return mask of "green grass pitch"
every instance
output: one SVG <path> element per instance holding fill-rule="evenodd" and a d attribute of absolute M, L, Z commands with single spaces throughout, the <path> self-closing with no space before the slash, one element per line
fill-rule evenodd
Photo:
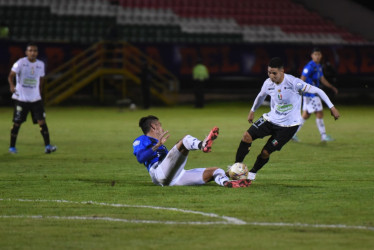
<path fill-rule="evenodd" d="M 0 109 L 0 249 L 254 249 L 373 249 L 374 245 L 374 118 L 374 107 L 354 106 L 338 106 L 342 118 L 335 122 L 325 109 L 325 122 L 328 133 L 337 140 L 321 145 L 314 115 L 309 119 L 299 133 L 300 143 L 290 142 L 279 152 L 272 154 L 269 163 L 258 173 L 256 181 L 248 188 L 238 189 L 229 189 L 221 187 L 212 182 L 204 186 L 184 187 L 161 187 L 153 185 L 145 168 L 137 162 L 132 153 L 132 142 L 141 132 L 138 123 L 140 117 L 150 114 L 158 116 L 164 128 L 169 130 L 171 135 L 166 145 L 169 149 L 187 133 L 202 139 L 214 125 L 220 126 L 220 136 L 214 143 L 212 153 L 190 152 L 186 168 L 218 166 L 224 169 L 234 161 L 236 150 L 243 133 L 250 126 L 246 120 L 251 103 L 209 103 L 206 108 L 197 110 L 187 106 L 169 108 L 161 107 L 131 111 L 126 109 L 121 112 L 115 107 L 47 107 L 47 119 L 52 143 L 59 147 L 56 153 L 46 155 L 38 126 L 32 125 L 30 115 L 19 131 L 17 145 L 18 155 L 10 155 L 8 151 L 12 112 L 12 107 Z M 256 140 L 245 162 L 250 168 L 266 140 Z M 267 111 L 269 107 L 261 107 L 256 113 L 256 118 Z"/>

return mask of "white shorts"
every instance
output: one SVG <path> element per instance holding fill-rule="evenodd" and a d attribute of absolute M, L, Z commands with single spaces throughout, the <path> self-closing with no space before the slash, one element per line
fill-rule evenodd
<path fill-rule="evenodd" d="M 197 185 L 201 185 L 205 184 L 203 178 L 203 174 L 206 168 L 197 168 L 189 170 L 185 170 L 184 168 L 187 161 L 187 156 L 183 155 L 175 145 L 169 152 L 165 158 L 161 163 L 155 163 L 150 169 L 149 173 L 154 184 L 164 186 L 178 186 Z"/>
<path fill-rule="evenodd" d="M 304 96 L 303 99 L 303 111 L 307 111 L 310 115 L 311 114 L 315 112 L 324 110 L 323 109 L 323 106 L 320 97 L 317 96 L 311 97 Z"/>

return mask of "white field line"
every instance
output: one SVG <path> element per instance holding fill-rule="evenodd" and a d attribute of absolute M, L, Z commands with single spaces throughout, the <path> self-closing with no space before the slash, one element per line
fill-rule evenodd
<path fill-rule="evenodd" d="M 229 224 L 236 225 L 253 225 L 258 226 L 281 227 L 294 227 L 317 228 L 349 229 L 353 229 L 374 231 L 374 227 L 364 226 L 352 226 L 341 224 L 312 224 L 300 223 L 254 222 L 248 222 L 232 217 L 222 216 L 212 213 L 208 213 L 197 211 L 174 208 L 154 206 L 140 205 L 115 204 L 89 201 L 82 201 L 80 202 L 64 200 L 41 200 L 19 199 L 4 199 L 0 198 L 0 201 L 38 202 L 43 202 L 62 203 L 77 204 L 92 205 L 116 207 L 137 208 L 146 208 L 160 210 L 166 210 L 179 212 L 183 213 L 198 214 L 203 216 L 222 219 L 222 221 L 189 221 L 185 222 L 181 221 L 165 221 L 143 220 L 132 220 L 107 217 L 83 216 L 55 216 L 33 215 L 0 215 L 0 218 L 19 218 L 42 219 L 78 220 L 90 220 L 114 222 L 135 223 L 156 224 L 197 225 Z"/>

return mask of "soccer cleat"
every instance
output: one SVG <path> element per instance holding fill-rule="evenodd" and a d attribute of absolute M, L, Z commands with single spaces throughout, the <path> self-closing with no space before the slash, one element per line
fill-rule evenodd
<path fill-rule="evenodd" d="M 16 148 L 14 147 L 10 147 L 9 149 L 9 153 L 13 154 L 17 154 L 18 152 Z"/>
<path fill-rule="evenodd" d="M 57 147 L 53 145 L 49 145 L 45 146 L 45 153 L 48 154 L 56 151 L 57 149 Z"/>
<path fill-rule="evenodd" d="M 242 179 L 240 180 L 228 181 L 224 183 L 224 186 L 228 188 L 240 188 L 249 187 L 251 184 L 252 183 L 251 180 L 246 179 Z"/>
<path fill-rule="evenodd" d="M 204 140 L 202 144 L 201 150 L 206 153 L 211 152 L 211 148 L 214 140 L 218 137 L 219 132 L 219 128 L 218 127 L 214 127 L 210 132 L 209 134 Z"/>
<path fill-rule="evenodd" d="M 256 173 L 250 172 L 249 171 L 247 178 L 248 179 L 252 181 L 254 181 L 256 176 Z"/>
<path fill-rule="evenodd" d="M 293 141 L 296 142 L 300 142 L 300 140 L 297 135 L 294 135 L 292 138 Z"/>
<path fill-rule="evenodd" d="M 327 135 L 323 138 L 322 136 L 321 141 L 323 142 L 334 141 L 334 139 L 329 135 Z"/>

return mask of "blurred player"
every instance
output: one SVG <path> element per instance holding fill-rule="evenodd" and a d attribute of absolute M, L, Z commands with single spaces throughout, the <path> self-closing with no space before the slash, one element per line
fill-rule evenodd
<path fill-rule="evenodd" d="M 253 167 L 248 174 L 248 179 L 254 180 L 257 172 L 269 161 L 270 154 L 276 151 L 280 151 L 283 146 L 291 139 L 297 130 L 301 122 L 301 116 L 300 112 L 301 104 L 301 94 L 306 93 L 318 94 L 330 109 L 332 115 L 336 120 L 340 116 L 338 111 L 331 102 L 325 92 L 318 88 L 306 83 L 300 79 L 288 74 L 284 74 L 283 61 L 279 58 L 272 58 L 268 66 L 268 74 L 269 78 L 265 80 L 260 92 L 257 96 L 251 109 L 248 116 L 248 121 L 253 124 L 244 134 L 237 150 L 235 162 L 243 162 L 244 158 L 249 152 L 253 141 L 259 138 L 263 138 L 270 135 L 270 137 L 261 151 L 256 160 Z M 259 108 L 268 95 L 271 97 L 270 112 L 263 114 L 257 121 L 253 123 L 255 111 Z"/>
<path fill-rule="evenodd" d="M 316 123 L 321 136 L 321 141 L 331 141 L 334 139 L 332 137 L 326 134 L 326 129 L 324 124 L 323 115 L 323 106 L 320 97 L 314 94 L 308 93 L 303 94 L 303 108 L 302 121 L 297 132 L 300 130 L 306 120 L 310 117 L 312 113 L 316 113 Z M 323 74 L 322 66 L 320 63 L 322 58 L 322 54 L 320 49 L 316 47 L 312 51 L 311 56 L 312 60 L 307 63 L 303 70 L 302 74 L 300 78 L 304 81 L 314 86 L 319 87 L 321 83 L 327 87 L 333 90 L 336 95 L 339 91 L 331 84 L 330 84 Z M 296 134 L 295 134 L 292 139 L 298 142 L 299 140 Z"/>
<path fill-rule="evenodd" d="M 29 112 L 31 112 L 32 120 L 34 124 L 39 124 L 41 134 L 44 140 L 45 148 L 45 153 L 50 153 L 56 151 L 57 147 L 50 144 L 50 138 L 48 128 L 45 119 L 45 113 L 41 97 L 42 84 L 45 71 L 44 63 L 37 59 L 38 53 L 38 48 L 36 44 L 31 43 L 27 45 L 26 52 L 26 56 L 18 60 L 13 66 L 8 77 L 8 81 L 10 86 L 10 92 L 13 93 L 12 98 L 15 102 L 13 118 L 13 126 L 11 129 L 11 134 L 9 152 L 14 154 L 17 153 L 16 144 L 18 133 L 21 125 L 26 119 Z M 14 79 L 16 76 L 16 84 L 14 84 Z"/>
<path fill-rule="evenodd" d="M 233 188 L 248 187 L 252 182 L 248 180 L 229 181 L 224 170 L 215 167 L 207 168 L 198 168 L 187 170 L 184 169 L 187 159 L 189 151 L 194 150 L 200 150 L 206 153 L 211 152 L 212 142 L 217 138 L 219 131 L 218 127 L 214 127 L 206 138 L 202 141 L 189 135 L 187 135 L 174 146 L 170 151 L 163 145 L 169 137 L 169 132 L 164 130 L 157 117 L 151 115 L 140 119 L 139 124 L 144 134 L 135 139 L 133 143 L 133 153 L 137 158 L 138 162 L 144 164 L 148 171 L 154 184 L 164 186 L 175 186 L 202 185 L 213 180 L 219 185 L 226 187 Z"/>

